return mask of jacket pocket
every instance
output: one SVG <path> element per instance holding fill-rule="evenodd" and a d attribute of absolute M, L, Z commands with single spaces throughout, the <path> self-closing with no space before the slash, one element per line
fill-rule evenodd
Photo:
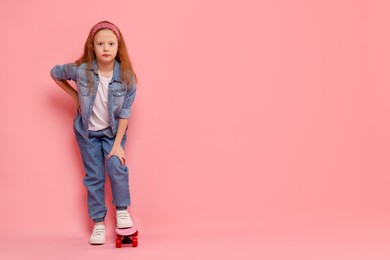
<path fill-rule="evenodd" d="M 87 80 L 79 79 L 77 82 L 78 90 L 79 94 L 81 94 L 83 96 L 87 96 L 92 94 L 92 90 L 89 88 L 89 84 Z"/>
<path fill-rule="evenodd" d="M 113 90 L 112 93 L 113 100 L 113 104 L 117 106 L 122 106 L 123 103 L 125 99 L 126 93 L 126 89 L 119 89 L 117 90 Z"/>

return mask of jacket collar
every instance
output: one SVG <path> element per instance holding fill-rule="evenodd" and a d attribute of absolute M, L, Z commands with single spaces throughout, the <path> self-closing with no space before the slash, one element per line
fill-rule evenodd
<path fill-rule="evenodd" d="M 115 58 L 114 63 L 114 68 L 112 80 L 113 81 L 121 82 L 120 71 L 120 64 Z M 92 69 L 97 76 L 98 74 L 98 68 L 97 64 L 96 59 L 94 59 L 92 65 Z"/>

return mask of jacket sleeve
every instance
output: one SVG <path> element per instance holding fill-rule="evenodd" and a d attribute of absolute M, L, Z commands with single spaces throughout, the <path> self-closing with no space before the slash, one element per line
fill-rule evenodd
<path fill-rule="evenodd" d="M 70 64 L 58 65 L 54 66 L 51 70 L 51 76 L 57 80 L 71 80 L 76 81 L 77 69 L 78 68 L 76 64 L 72 63 L 68 63 Z"/>
<path fill-rule="evenodd" d="M 133 81 L 132 88 L 127 90 L 126 96 L 121 110 L 119 114 L 119 118 L 123 118 L 126 119 L 130 117 L 131 111 L 131 107 L 134 101 L 135 96 L 136 92 L 136 84 L 134 79 Z"/>

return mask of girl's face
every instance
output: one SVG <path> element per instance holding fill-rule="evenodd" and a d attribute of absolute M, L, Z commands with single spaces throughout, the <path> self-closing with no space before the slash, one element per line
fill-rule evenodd
<path fill-rule="evenodd" d="M 115 34 L 115 33 L 108 29 L 102 29 L 96 33 L 93 42 L 93 49 L 95 53 L 98 63 L 103 64 L 108 64 L 113 63 L 117 54 L 118 50 L 118 40 Z"/>

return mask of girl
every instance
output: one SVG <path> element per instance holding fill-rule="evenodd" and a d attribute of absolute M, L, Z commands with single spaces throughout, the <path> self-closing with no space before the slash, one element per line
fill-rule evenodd
<path fill-rule="evenodd" d="M 128 228 L 134 225 L 127 208 L 130 204 L 128 169 L 125 164 L 126 160 L 124 151 L 128 121 L 136 90 L 136 76 L 133 70 L 122 34 L 115 25 L 107 21 L 102 21 L 93 26 L 85 43 L 83 56 L 73 63 L 52 67 L 51 75 L 55 82 L 74 100 L 77 110 L 77 115 L 74 121 L 74 129 L 86 174 L 84 178 L 84 184 L 88 191 L 88 214 L 95 224 L 89 242 L 91 244 L 105 244 L 105 229 L 104 220 L 106 213 L 104 185 L 105 185 L 106 171 L 110 179 L 113 199 L 113 203 L 116 207 L 117 228 Z M 77 91 L 69 84 L 68 80 L 76 81 Z"/>

